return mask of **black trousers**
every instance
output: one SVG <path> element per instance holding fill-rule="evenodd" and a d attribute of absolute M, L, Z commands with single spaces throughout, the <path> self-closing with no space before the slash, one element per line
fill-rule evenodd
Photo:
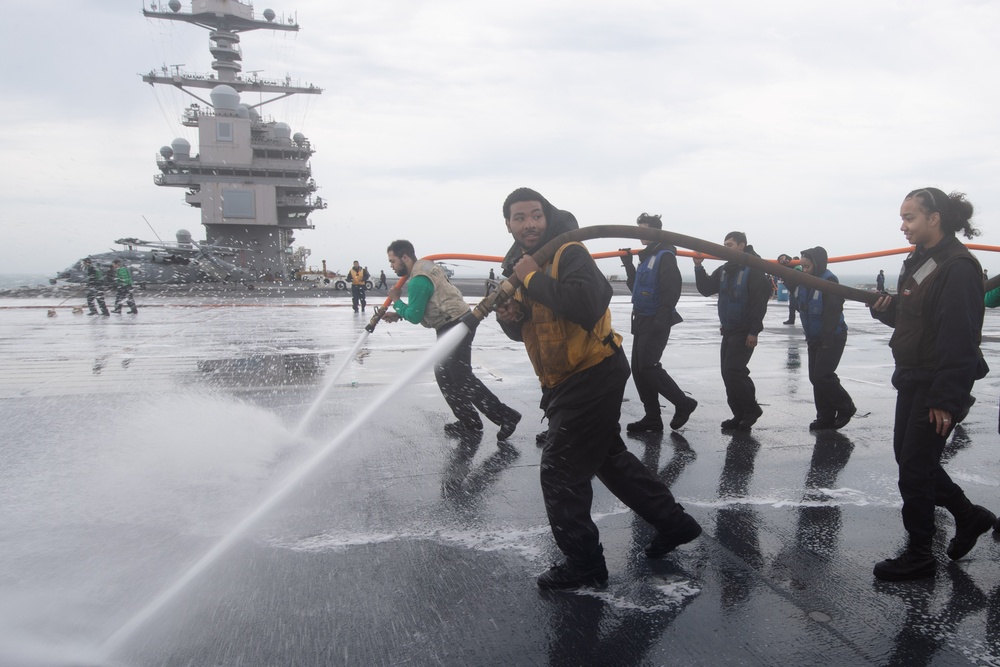
<path fill-rule="evenodd" d="M 90 312 L 98 312 L 95 304 L 100 307 L 100 312 L 108 312 L 107 306 L 105 301 L 103 289 L 95 286 L 88 286 L 86 297 L 86 301 L 89 308 Z"/>
<path fill-rule="evenodd" d="M 935 506 L 944 507 L 954 515 L 966 510 L 971 504 L 960 487 L 954 483 L 942 467 L 940 461 L 947 437 L 936 434 L 934 424 L 928 421 L 929 409 L 926 405 L 926 398 L 930 388 L 930 382 L 908 382 L 898 381 L 893 440 L 894 453 L 899 471 L 898 487 L 903 501 L 902 516 L 904 526 L 913 542 L 920 544 L 930 544 L 935 532 Z"/>
<path fill-rule="evenodd" d="M 661 359 L 670 335 L 670 326 L 634 334 L 631 359 L 633 379 L 646 415 L 659 417 L 660 413 L 659 398 L 660 394 L 675 406 L 685 402 L 687 397 L 661 365 Z"/>
<path fill-rule="evenodd" d="M 621 403 L 630 371 L 623 352 L 619 352 L 603 362 L 612 368 L 597 369 L 602 386 L 578 387 L 571 400 L 559 401 L 545 410 L 549 423 L 548 438 L 542 452 L 540 470 L 541 487 L 548 519 L 557 545 L 570 561 L 587 563 L 599 558 L 602 552 L 598 529 L 590 516 L 593 495 L 592 478 L 596 476 L 611 492 L 646 521 L 661 530 L 668 530 L 679 515 L 680 509 L 668 487 L 627 450 L 620 434 Z"/>
<path fill-rule="evenodd" d="M 852 398 L 842 386 L 836 371 L 839 365 L 846 343 L 846 339 L 840 339 L 825 347 L 818 342 L 807 342 L 808 356 L 808 377 L 813 386 L 813 393 L 817 420 L 832 421 L 838 412 L 847 412 L 854 406 Z"/>
<path fill-rule="evenodd" d="M 133 294 L 133 286 L 123 285 L 116 288 L 116 296 L 114 306 L 114 311 L 120 311 L 122 306 L 123 301 L 129 306 L 130 310 L 136 310 L 136 305 Z"/>
<path fill-rule="evenodd" d="M 435 379 L 445 399 L 458 421 L 471 428 L 482 428 L 483 424 L 477 409 L 495 424 L 500 424 L 509 413 L 510 409 L 505 405 L 472 373 L 471 360 L 471 349 L 476 331 L 470 331 L 455 350 L 444 360 L 435 366 Z M 460 320 L 454 320 L 437 330 L 438 338 L 458 324 Z"/>
<path fill-rule="evenodd" d="M 748 364 L 755 349 L 746 346 L 747 332 L 723 334 L 720 355 L 720 364 L 722 377 L 725 387 L 729 406 L 735 418 L 741 418 L 757 406 L 755 386 L 751 379 Z"/>
<path fill-rule="evenodd" d="M 363 309 L 366 305 L 366 289 L 365 285 L 352 285 L 352 302 L 353 310 L 357 313 L 359 301 Z"/>

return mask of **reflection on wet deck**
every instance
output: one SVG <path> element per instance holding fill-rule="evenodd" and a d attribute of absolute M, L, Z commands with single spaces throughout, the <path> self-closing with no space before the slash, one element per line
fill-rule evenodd
<path fill-rule="evenodd" d="M 896 550 L 903 540 L 891 447 L 890 332 L 853 303 L 846 314 L 851 333 L 839 374 L 859 407 L 859 415 L 842 432 L 807 432 L 814 415 L 801 328 L 783 325 L 784 303 L 773 306 L 750 367 L 765 413 L 750 435 L 719 432 L 727 411 L 718 369 L 717 319 L 713 300 L 685 296 L 662 364 L 701 404 L 683 431 L 627 439 L 628 448 L 663 479 L 706 530 L 703 538 L 659 562 L 641 556 L 652 529 L 595 482 L 594 509 L 612 576 L 606 589 L 539 594 L 533 580 L 556 556 L 541 502 L 535 434 L 542 428 L 536 381 L 520 345 L 506 339 L 492 320 L 479 327 L 473 357 L 476 372 L 500 397 L 526 415 L 509 446 L 498 447 L 490 427 L 475 441 L 449 440 L 440 429 L 450 417 L 429 370 L 214 567 L 108 664 L 381 665 L 399 664 L 554 665 L 740 664 L 885 665 L 1000 664 L 1000 545 L 987 535 L 967 558 L 951 564 L 943 554 L 954 525 L 942 514 L 935 546 L 941 560 L 937 580 L 905 584 L 874 584 L 870 566 Z M 359 358 L 341 376 L 304 439 L 292 437 L 295 426 L 368 321 L 343 307 L 223 308 L 193 302 L 143 309 L 137 317 L 92 318 L 64 313 L 46 319 L 45 309 L 0 308 L 0 418 L 6 427 L 0 453 L 0 499 L 7 511 L 0 520 L 0 664 L 71 664 L 172 581 L 292 469 L 330 439 L 434 342 L 434 332 L 403 323 L 380 325 Z M 999 510 L 1000 462 L 996 456 L 1000 313 L 989 311 L 983 350 L 997 371 L 976 385 L 977 404 L 945 449 L 946 466 L 974 501 Z M 627 389 L 623 423 L 643 413 L 633 387 Z M 629 304 L 617 297 L 612 313 L 619 328 L 627 331 Z"/>

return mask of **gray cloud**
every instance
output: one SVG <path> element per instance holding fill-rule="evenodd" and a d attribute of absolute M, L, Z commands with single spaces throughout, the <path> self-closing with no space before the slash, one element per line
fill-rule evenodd
<path fill-rule="evenodd" d="M 336 268 L 364 256 L 370 268 L 381 267 L 387 241 L 409 236 L 423 253 L 454 251 L 500 253 L 508 242 L 497 210 L 507 191 L 531 184 L 586 223 L 631 222 L 640 210 L 658 211 L 682 232 L 717 240 L 730 229 L 744 229 L 764 256 L 823 243 L 833 255 L 900 246 L 898 200 L 911 188 L 929 184 L 966 191 L 978 210 L 983 243 L 1000 243 L 997 231 L 997 93 L 994 86 L 1000 7 L 986 2 L 844 3 L 824 7 L 809 3 L 550 2 L 489 5 L 443 1 L 352 3 L 299 0 L 295 8 L 273 5 L 276 12 L 297 10 L 299 34 L 257 32 L 244 34 L 245 69 L 320 85 L 327 93 L 273 103 L 264 110 L 306 134 L 317 148 L 312 170 L 331 208 L 314 216 L 316 231 L 298 233 L 299 241 Z M 195 138 L 177 119 L 191 99 L 172 89 L 149 89 L 137 73 L 181 63 L 190 71 L 208 72 L 211 59 L 203 29 L 144 19 L 138 11 L 91 1 L 51 7 L 24 2 L 9 10 L 22 18 L 0 26 L 0 55 L 8 65 L 0 101 L 6 176 L 0 185 L 8 240 L 1 260 L 8 271 L 55 271 L 82 254 L 101 250 L 118 236 L 149 236 L 143 214 L 167 237 L 179 226 L 199 231 L 197 211 L 183 205 L 183 192 L 152 186 L 155 151 L 175 137 Z M 48 25 L 44 39 L 18 25 Z M 1000 258 L 982 257 L 992 273 L 1000 269 Z"/>

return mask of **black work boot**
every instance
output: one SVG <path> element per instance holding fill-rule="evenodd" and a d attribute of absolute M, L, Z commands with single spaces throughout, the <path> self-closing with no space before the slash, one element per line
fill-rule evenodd
<path fill-rule="evenodd" d="M 498 431 L 497 438 L 498 442 L 506 441 L 514 432 L 522 417 L 521 413 L 511 408 L 500 424 L 500 430 Z"/>
<path fill-rule="evenodd" d="M 845 426 L 850 422 L 852 417 L 857 413 L 857 407 L 852 405 L 849 409 L 843 411 L 839 411 L 833 421 L 833 428 L 839 429 Z"/>
<path fill-rule="evenodd" d="M 724 420 L 720 423 L 720 427 L 724 430 L 729 430 L 736 429 L 739 425 L 742 419 L 742 416 L 735 416 L 731 418 Z"/>
<path fill-rule="evenodd" d="M 658 415 L 646 415 L 641 420 L 627 424 L 626 429 L 627 433 L 650 432 L 663 432 L 663 426 L 662 418 Z"/>
<path fill-rule="evenodd" d="M 742 431 L 750 431 L 752 427 L 763 413 L 762 408 L 758 405 L 754 405 L 742 418 L 736 428 Z"/>
<path fill-rule="evenodd" d="M 690 416 L 697 407 L 699 402 L 691 397 L 687 402 L 676 408 L 674 416 L 670 423 L 670 428 L 673 430 L 678 430 L 686 424 Z"/>
<path fill-rule="evenodd" d="M 956 529 L 955 536 L 951 539 L 947 548 L 947 554 L 951 560 L 958 560 L 971 551 L 980 536 L 990 530 L 994 525 L 997 519 L 993 513 L 984 507 L 976 505 L 970 505 L 966 510 L 955 515 Z"/>
<path fill-rule="evenodd" d="M 605 585 L 608 579 L 608 573 L 603 555 L 603 549 L 599 545 L 599 551 L 583 560 L 569 559 L 560 564 L 556 564 L 537 578 L 537 584 L 539 588 L 550 590 L 559 590 L 576 588 L 588 585 Z"/>
<path fill-rule="evenodd" d="M 659 558 L 672 551 L 679 546 L 695 540 L 702 533 L 702 529 L 695 519 L 681 509 L 668 530 L 660 530 L 651 542 L 644 549 L 645 555 L 649 558 Z"/>
<path fill-rule="evenodd" d="M 934 577 L 936 573 L 936 561 L 931 551 L 931 543 L 917 544 L 911 542 L 906 549 L 900 556 L 880 561 L 874 566 L 873 573 L 876 578 L 885 581 L 906 581 Z"/>

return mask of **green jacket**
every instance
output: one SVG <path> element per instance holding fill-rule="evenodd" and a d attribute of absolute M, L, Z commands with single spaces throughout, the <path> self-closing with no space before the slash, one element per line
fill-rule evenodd
<path fill-rule="evenodd" d="M 984 297 L 984 303 L 986 307 L 993 308 L 1000 306 L 1000 286 L 987 292 Z"/>
<path fill-rule="evenodd" d="M 133 282 L 131 274 L 127 267 L 123 266 L 120 266 L 115 273 L 114 279 L 116 287 L 132 286 Z"/>

